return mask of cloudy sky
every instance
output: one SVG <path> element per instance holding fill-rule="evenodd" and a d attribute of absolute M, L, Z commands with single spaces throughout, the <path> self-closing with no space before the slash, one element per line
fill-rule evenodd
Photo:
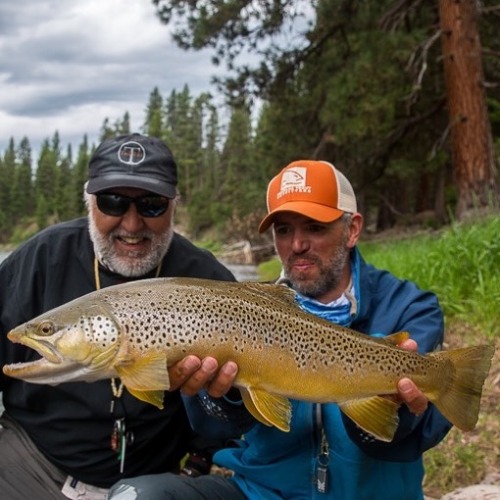
<path fill-rule="evenodd" d="M 96 142 L 101 125 L 107 116 L 112 123 L 127 111 L 131 114 L 132 127 L 138 129 L 144 120 L 144 110 L 151 92 L 156 85 L 165 98 L 173 89 L 181 90 L 186 83 L 194 96 L 206 90 L 216 91 L 210 84 L 210 77 L 224 71 L 211 65 L 210 52 L 186 52 L 179 50 L 171 40 L 168 26 L 161 24 L 155 13 L 151 0 L 23 0 L 19 2 L 0 0 L 0 153 L 4 151 L 11 136 L 17 143 L 26 135 L 35 151 L 42 140 L 51 137 L 58 129 L 63 146 L 71 142 L 75 151 L 86 132 L 91 142 Z"/>

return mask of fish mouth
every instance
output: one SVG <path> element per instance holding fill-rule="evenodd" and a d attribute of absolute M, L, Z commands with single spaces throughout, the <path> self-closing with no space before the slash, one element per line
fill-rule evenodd
<path fill-rule="evenodd" d="M 13 331 L 8 333 L 7 338 L 14 343 L 20 344 L 30 348 L 34 350 L 49 362 L 52 364 L 58 364 L 62 363 L 63 359 L 51 343 L 43 339 L 37 339 L 25 336 L 21 336 Z"/>
<path fill-rule="evenodd" d="M 59 377 L 63 376 L 71 370 L 73 364 L 67 361 L 59 354 L 54 346 L 48 341 L 42 338 L 34 338 L 13 330 L 6 335 L 10 341 L 30 348 L 37 352 L 42 357 L 34 361 L 8 364 L 3 366 L 2 370 L 5 375 L 15 378 L 37 383 L 51 383 Z"/>
<path fill-rule="evenodd" d="M 23 380 L 34 383 L 55 385 L 61 382 L 74 380 L 78 376 L 79 372 L 75 371 L 75 367 L 73 363 L 66 361 L 60 361 L 55 364 L 42 357 L 36 361 L 4 365 L 2 370 L 4 374 L 10 377 Z M 67 378 L 69 373 L 73 376 L 69 379 Z"/>

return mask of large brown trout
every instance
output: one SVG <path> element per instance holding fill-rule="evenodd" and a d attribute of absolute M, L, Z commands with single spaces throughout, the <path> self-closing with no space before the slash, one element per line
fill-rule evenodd
<path fill-rule="evenodd" d="M 72 381 L 90 381 L 118 376 L 130 393 L 142 400 L 162 408 L 164 391 L 169 389 L 168 367 L 189 354 L 214 357 L 221 363 L 231 359 L 239 365 L 239 371 L 235 382 L 250 413 L 261 422 L 288 432 L 291 416 L 289 398 L 317 402 L 336 402 L 344 412 L 363 429 L 381 440 L 391 441 L 398 423 L 397 406 L 393 399 L 380 396 L 396 394 L 398 381 L 403 377 L 411 378 L 449 421 L 462 430 L 472 430 L 477 422 L 482 388 L 494 351 L 493 346 L 484 345 L 422 355 L 404 350 L 396 346 L 409 335 L 405 333 L 394 334 L 387 339 L 377 339 L 339 326 L 305 312 L 297 305 L 294 291 L 282 285 L 225 282 L 184 278 L 159 278 L 122 284 L 93 292 L 41 315 L 11 331 L 8 339 L 37 350 L 42 358 L 33 362 L 5 365 L 2 370 L 6 375 L 35 383 L 57 384 Z"/>

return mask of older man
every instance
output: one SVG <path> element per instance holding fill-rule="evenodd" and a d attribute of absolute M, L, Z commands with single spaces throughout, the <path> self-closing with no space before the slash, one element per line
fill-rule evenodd
<path fill-rule="evenodd" d="M 36 352 L 7 341 L 6 335 L 10 329 L 46 311 L 99 288 L 144 278 L 176 276 L 234 280 L 233 275 L 209 253 L 198 248 L 174 231 L 173 221 L 177 200 L 177 167 L 169 148 L 159 139 L 133 134 L 104 141 L 91 157 L 85 195 L 89 216 L 53 226 L 41 232 L 15 250 L 0 266 L 0 365 L 36 359 Z M 192 432 L 178 391 L 166 393 L 164 411 L 144 403 L 128 394 L 118 380 L 67 384 L 54 387 L 26 383 L 0 375 L 0 383 L 5 411 L 0 421 L 0 490 L 2 497 L 11 500 L 31 498 L 41 499 L 70 498 L 93 499 L 106 498 L 108 488 L 121 477 L 178 470 L 180 459 L 191 449 L 197 452 L 193 468 L 207 469 L 200 452 L 210 454 L 220 442 L 204 440 Z M 116 445 L 122 437 L 126 447 L 126 454 Z"/>

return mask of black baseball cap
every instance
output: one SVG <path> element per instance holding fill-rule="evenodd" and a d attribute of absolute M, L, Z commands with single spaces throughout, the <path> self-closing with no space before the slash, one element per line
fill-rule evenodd
<path fill-rule="evenodd" d="M 139 188 L 170 198 L 175 198 L 177 182 L 177 165 L 170 150 L 163 141 L 157 138 L 134 133 L 130 135 L 123 135 L 103 141 L 98 147 L 91 158 L 89 164 L 89 180 L 86 188 L 88 193 L 93 194 L 113 188 L 126 187 Z"/>

